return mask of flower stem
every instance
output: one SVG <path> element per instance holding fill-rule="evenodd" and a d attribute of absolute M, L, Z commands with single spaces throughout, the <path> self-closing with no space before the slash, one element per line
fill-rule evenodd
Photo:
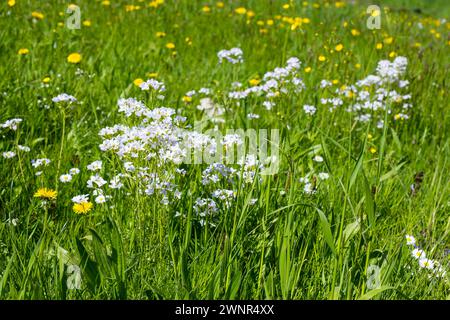
<path fill-rule="evenodd" d="M 59 155 L 57 167 L 56 184 L 56 189 L 58 192 L 58 188 L 60 169 L 61 163 L 64 146 L 65 130 L 65 114 L 64 109 L 61 109 L 62 117 L 62 127 L 61 142 Z"/>

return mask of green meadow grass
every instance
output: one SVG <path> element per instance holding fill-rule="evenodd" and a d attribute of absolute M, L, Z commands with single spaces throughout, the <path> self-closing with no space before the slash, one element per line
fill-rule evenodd
<path fill-rule="evenodd" d="M 450 193 L 450 116 L 448 98 L 449 24 L 437 20 L 448 17 L 450 5 L 445 1 L 388 1 L 389 9 L 381 2 L 381 30 L 367 30 L 366 1 L 341 7 L 330 1 L 292 1 L 290 8 L 282 9 L 288 1 L 224 1 L 224 7 L 219 9 L 214 1 L 167 1 L 156 8 L 147 7 L 150 1 L 113 1 L 107 7 L 100 1 L 74 1 L 81 9 L 81 20 L 90 20 L 92 24 L 73 31 L 64 26 L 68 1 L 19 1 L 11 9 L 4 1 L 0 6 L 0 123 L 12 118 L 23 118 L 17 131 L 0 129 L 0 152 L 14 149 L 19 143 L 32 149 L 11 159 L 0 157 L 0 299 L 445 299 L 450 297 L 450 284 L 446 275 L 440 278 L 419 266 L 404 238 L 411 233 L 429 257 L 449 269 Z M 117 111 L 117 100 L 122 97 L 137 97 L 153 107 L 159 106 L 132 83 L 152 72 L 168 87 L 164 105 L 184 112 L 191 124 L 202 117 L 196 102 L 186 103 L 181 100 L 187 91 L 211 86 L 218 92 L 228 91 L 233 80 L 245 83 L 284 63 L 294 55 L 302 61 L 301 75 L 307 87 L 301 94 L 283 99 L 269 112 L 249 98 L 240 108 L 218 93 L 216 100 L 227 108 L 225 128 L 264 128 L 281 130 L 280 171 L 238 191 L 232 206 L 220 212 L 216 227 L 201 226 L 194 220 L 193 201 L 202 192 L 201 175 L 204 167 L 192 165 L 184 181 L 181 200 L 172 206 L 162 206 L 157 199 L 139 194 L 137 184 L 129 180 L 126 191 L 117 192 L 105 205 L 96 205 L 86 216 L 73 213 L 71 197 L 88 192 L 86 165 L 97 159 L 120 171 L 119 162 L 99 151 L 99 129 L 126 121 Z M 321 91 L 316 88 L 322 79 L 339 81 L 335 88 L 358 81 L 374 71 L 378 61 L 396 56 L 408 57 L 407 77 L 413 106 L 408 120 L 388 121 L 383 130 L 374 123 L 355 122 L 354 115 L 342 110 L 331 112 L 320 105 Z M 313 169 L 331 174 L 314 195 L 305 195 L 299 179 Z M 246 61 L 241 65 L 218 64 L 217 51 L 240 46 Z M 83 102 L 64 114 L 50 100 L 63 91 Z M 33 195 L 41 186 L 58 190 L 58 199 L 46 208 Z M 78 265 L 83 281 L 79 290 L 67 288 L 69 264 Z M 41 176 L 36 176 L 30 160 L 45 157 L 53 160 Z M 68 184 L 58 183 L 58 177 L 74 166 L 82 171 Z M 276 15 L 311 19 L 295 30 Z M 317 113 L 311 118 L 302 111 L 303 104 L 317 105 Z M 79 64 L 67 63 L 67 56 L 76 51 L 83 56 Z M 234 13 L 241 6 L 256 13 L 252 18 Z M 262 116 L 250 122 L 245 116 L 252 111 Z M 126 12 L 125 5 L 142 5 L 142 9 Z M 45 14 L 42 20 L 31 18 L 33 10 Z M 319 164 L 311 160 L 318 153 L 326 160 Z M 257 25 L 257 21 L 275 20 L 273 25 Z M 176 211 L 186 213 L 186 218 L 174 217 Z M 29 54 L 18 55 L 20 48 L 28 48 Z M 338 43 L 344 46 L 341 52 L 333 50 Z M 168 42 L 175 43 L 175 49 L 165 48 Z M 77 68 L 83 69 L 85 76 L 76 75 Z M 166 32 L 163 38 L 156 37 L 155 32 Z M 255 205 L 248 205 L 251 198 L 257 198 Z M 376 43 L 383 43 L 382 49 L 376 50 Z M 47 85 L 42 82 L 45 77 L 51 78 Z M 208 4 L 211 12 L 201 11 Z M 60 249 L 68 251 L 64 259 Z M 416 193 L 409 190 L 416 183 Z M 351 29 L 361 32 L 353 36 Z M 391 36 L 393 43 L 384 43 Z M 327 61 L 318 61 L 321 54 Z"/>

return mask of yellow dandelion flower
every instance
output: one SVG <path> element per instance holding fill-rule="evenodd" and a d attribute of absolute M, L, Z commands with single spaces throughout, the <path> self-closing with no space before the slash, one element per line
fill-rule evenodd
<path fill-rule="evenodd" d="M 372 133 L 371 135 L 370 132 L 367 136 L 368 140 L 374 139 L 373 138 Z"/>
<path fill-rule="evenodd" d="M 44 16 L 41 12 L 33 11 L 35 12 L 31 12 L 33 13 L 31 14 L 33 18 L 35 18 L 39 20 L 41 20 L 45 17 Z"/>
<path fill-rule="evenodd" d="M 394 39 L 393 37 L 387 37 L 389 38 L 385 38 L 384 41 L 385 44 L 392 44 Z"/>
<path fill-rule="evenodd" d="M 166 48 L 170 49 L 174 49 L 175 48 L 175 44 L 171 42 L 170 42 L 166 44 Z"/>
<path fill-rule="evenodd" d="M 101 4 L 104 6 L 109 6 L 110 5 L 110 1 L 106 0 L 104 0 L 104 2 L 103 0 Z"/>
<path fill-rule="evenodd" d="M 351 33 L 353 36 L 357 36 L 360 35 L 360 31 L 357 30 L 357 29 L 353 29 L 352 28 Z"/>
<path fill-rule="evenodd" d="M 35 192 L 34 197 L 43 199 L 47 199 L 52 200 L 56 199 L 57 195 L 57 191 L 51 189 L 45 188 L 40 188 Z"/>
<path fill-rule="evenodd" d="M 158 73 L 156 72 L 151 72 L 147 73 L 147 76 L 151 78 L 157 78 L 158 77 Z"/>
<path fill-rule="evenodd" d="M 14 0 L 8 0 L 7 4 L 8 4 L 9 7 L 13 7 L 16 3 L 16 1 Z"/>
<path fill-rule="evenodd" d="M 161 31 L 157 32 L 156 33 L 156 37 L 161 38 L 165 37 L 166 35 L 166 33 Z"/>
<path fill-rule="evenodd" d="M 86 214 L 92 210 L 93 205 L 91 202 L 87 201 L 79 203 L 77 203 L 73 204 L 73 211 L 78 214 Z"/>
<path fill-rule="evenodd" d="M 82 58 L 81 54 L 77 53 L 72 53 L 67 57 L 67 61 L 70 63 L 76 64 L 80 62 Z"/>
<path fill-rule="evenodd" d="M 335 49 L 338 53 L 339 52 L 343 49 L 343 45 L 342 44 L 337 44 L 339 45 L 336 45 Z"/>
<path fill-rule="evenodd" d="M 377 152 L 376 148 L 374 147 L 370 147 L 369 152 L 373 154 Z"/>
<path fill-rule="evenodd" d="M 51 78 L 47 76 L 48 77 L 44 77 L 42 80 L 42 82 L 46 84 L 50 82 L 51 80 Z"/>
<path fill-rule="evenodd" d="M 259 79 L 253 78 L 255 79 L 251 79 L 250 78 L 249 83 L 251 86 L 255 86 L 257 85 L 262 81 Z"/>
<path fill-rule="evenodd" d="M 339 83 L 339 80 L 335 79 L 331 81 L 333 82 L 332 83 L 335 85 Z"/>
<path fill-rule="evenodd" d="M 337 1 L 336 3 L 335 1 L 335 7 L 337 8 L 341 8 L 345 6 L 345 2 L 341 1 Z"/>
<path fill-rule="evenodd" d="M 310 19 L 308 18 L 303 18 L 302 21 L 302 23 L 306 24 L 310 23 Z"/>
<path fill-rule="evenodd" d="M 268 19 L 266 22 L 266 23 L 268 26 L 272 26 L 274 24 L 274 20 L 272 19 Z"/>
<path fill-rule="evenodd" d="M 240 7 L 235 9 L 235 13 L 242 15 L 245 15 L 247 13 L 247 9 L 243 7 Z"/>
<path fill-rule="evenodd" d="M 223 8 L 224 7 L 224 3 L 220 1 L 216 3 L 216 6 L 219 8 Z"/>
<path fill-rule="evenodd" d="M 294 21 L 296 22 L 292 23 L 290 28 L 292 29 L 290 30 L 295 30 L 300 27 L 301 27 L 301 21 Z"/>
<path fill-rule="evenodd" d="M 255 16 L 255 12 L 251 10 L 247 11 L 247 17 L 250 18 L 254 17 Z"/>
<path fill-rule="evenodd" d="M 312 69 L 311 67 L 307 67 L 304 69 L 305 73 L 310 73 Z"/>
<path fill-rule="evenodd" d="M 401 118 L 400 114 L 396 114 L 394 117 L 395 120 L 399 120 Z"/>
<path fill-rule="evenodd" d="M 207 13 L 211 12 L 211 8 L 210 7 L 206 5 L 206 7 L 205 5 L 202 9 L 203 12 Z"/>
<path fill-rule="evenodd" d="M 140 83 L 141 85 L 144 81 L 142 78 L 138 78 L 134 80 L 133 83 L 135 86 L 140 86 Z"/>
<path fill-rule="evenodd" d="M 29 53 L 29 49 L 25 48 L 22 48 L 18 50 L 18 54 L 21 55 L 25 55 Z"/>
<path fill-rule="evenodd" d="M 84 20 L 83 22 L 83 26 L 90 27 L 92 23 L 91 22 L 90 20 Z"/>
<path fill-rule="evenodd" d="M 290 5 L 289 4 L 285 4 L 281 7 L 286 10 L 290 8 Z"/>
<path fill-rule="evenodd" d="M 318 59 L 320 62 L 324 62 L 326 59 L 326 57 L 322 55 L 321 54 L 318 58 Z"/>
<path fill-rule="evenodd" d="M 389 53 L 389 57 L 392 58 L 396 57 L 397 53 L 394 51 L 393 51 Z"/>
<path fill-rule="evenodd" d="M 188 96 L 183 96 L 183 99 L 182 97 L 183 102 L 188 103 L 192 101 L 192 97 Z"/>
<path fill-rule="evenodd" d="M 361 65 L 362 64 L 359 63 L 355 64 L 355 67 L 358 69 L 362 68 L 361 67 Z"/>
<path fill-rule="evenodd" d="M 149 4 L 150 7 L 156 8 L 161 5 L 164 4 L 164 0 L 153 0 L 155 1 L 151 1 Z"/>
<path fill-rule="evenodd" d="M 383 48 L 383 44 L 381 43 L 377 43 L 376 45 L 376 49 L 379 50 L 381 50 Z"/>

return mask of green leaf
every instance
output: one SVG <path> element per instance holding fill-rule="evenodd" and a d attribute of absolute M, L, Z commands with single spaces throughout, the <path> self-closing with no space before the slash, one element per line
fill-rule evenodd
<path fill-rule="evenodd" d="M 354 221 L 356 222 L 350 223 L 345 227 L 345 228 L 343 232 L 344 240 L 344 246 L 360 229 L 360 225 L 359 221 Z"/>
<path fill-rule="evenodd" d="M 361 151 L 357 161 L 351 175 L 348 189 L 349 191 L 355 182 L 359 172 L 361 169 L 363 161 L 365 148 L 365 144 L 364 142 L 364 146 Z"/>
<path fill-rule="evenodd" d="M 82 271 L 83 278 L 87 280 L 87 285 L 91 292 L 95 292 L 96 289 L 100 282 L 98 267 L 95 261 L 90 258 L 88 253 L 82 242 L 78 239 L 76 239 L 76 243 L 78 251 L 80 255 L 80 267 Z"/>
<path fill-rule="evenodd" d="M 395 289 L 394 287 L 388 286 L 382 286 L 380 287 L 372 290 L 366 293 L 357 300 L 369 300 L 376 296 L 377 295 L 387 290 Z"/>
<path fill-rule="evenodd" d="M 330 225 L 325 215 L 320 209 L 316 208 L 319 214 L 321 228 L 325 240 L 332 251 L 335 256 L 336 254 L 335 244 L 331 230 Z"/>
<path fill-rule="evenodd" d="M 364 181 L 365 201 L 364 201 L 366 209 L 366 214 L 367 212 L 369 222 L 369 226 L 373 227 L 375 224 L 375 218 L 376 220 L 375 213 L 375 204 L 369 183 L 364 173 L 363 175 Z"/>
<path fill-rule="evenodd" d="M 380 180 L 381 182 L 386 180 L 398 174 L 399 170 L 406 162 L 403 162 L 401 163 L 388 172 L 381 176 Z"/>

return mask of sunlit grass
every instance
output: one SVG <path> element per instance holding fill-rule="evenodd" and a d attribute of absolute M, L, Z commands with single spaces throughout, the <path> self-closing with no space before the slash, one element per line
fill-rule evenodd
<path fill-rule="evenodd" d="M 406 1 L 389 1 L 389 7 L 381 5 L 381 30 L 367 30 L 366 4 L 337 1 L 278 1 L 207 2 L 167 1 L 79 1 L 82 28 L 72 31 L 65 26 L 67 1 L 4 1 L 0 6 L 0 124 L 12 118 L 22 118 L 16 129 L 0 128 L 0 299 L 342 299 L 445 299 L 450 295 L 447 275 L 441 278 L 414 259 L 404 237 L 413 234 L 419 247 L 445 270 L 449 268 L 450 150 L 450 115 L 448 111 L 449 27 L 447 2 L 414 12 L 424 1 L 409 5 Z M 144 195 L 141 181 L 136 176 L 123 180 L 124 187 L 107 193 L 112 198 L 98 199 L 86 185 L 94 171 L 110 178 L 125 170 L 119 158 L 100 152 L 100 129 L 117 124 L 137 125 L 137 121 L 118 112 L 117 100 L 134 96 L 152 109 L 163 106 L 175 109 L 192 125 L 203 117 L 198 96 L 187 96 L 188 91 L 212 88 L 214 102 L 226 109 L 220 129 L 280 129 L 280 172 L 245 184 L 220 182 L 220 189 L 234 188 L 232 206 L 222 205 L 215 217 L 203 226 L 195 210 L 195 200 L 213 193 L 214 187 L 201 184 L 206 165 L 181 165 L 188 173 L 174 177 L 181 196 L 164 205 L 159 195 Z M 345 112 L 349 102 L 332 112 L 320 102 L 373 73 L 380 59 L 392 60 L 403 55 L 409 60 L 405 77 L 410 83 L 405 93 L 411 93 L 409 119 L 382 111 L 376 115 L 388 125 L 377 129 L 377 121 L 355 121 L 356 113 Z M 302 62 L 299 72 L 306 89 L 280 97 L 269 111 L 259 96 L 250 96 L 236 104 L 229 96 L 233 82 L 240 81 L 245 88 L 260 85 L 265 73 L 283 65 L 294 55 Z M 217 52 L 235 47 L 242 48 L 244 63 L 218 63 Z M 140 90 L 139 85 L 151 77 L 166 85 L 163 102 L 155 93 Z M 151 172 L 175 171 L 175 165 L 158 166 L 157 161 L 142 161 L 137 163 Z M 51 99 L 64 92 L 77 98 L 75 104 L 57 103 Z M 79 289 L 69 288 L 78 269 L 82 275 Z M 90 172 L 86 166 L 101 158 L 103 168 Z M 301 179 L 308 175 L 316 192 L 310 194 Z M 72 197 L 90 193 L 88 201 L 72 202 Z M 33 166 L 32 159 L 48 159 L 52 162 Z M 315 106 L 318 111 L 306 114 L 304 105 Z M 331 82 L 330 88 L 319 88 L 322 79 Z M 29 153 L 18 146 L 29 146 Z M 15 155 L 2 153 L 14 150 Z"/>

